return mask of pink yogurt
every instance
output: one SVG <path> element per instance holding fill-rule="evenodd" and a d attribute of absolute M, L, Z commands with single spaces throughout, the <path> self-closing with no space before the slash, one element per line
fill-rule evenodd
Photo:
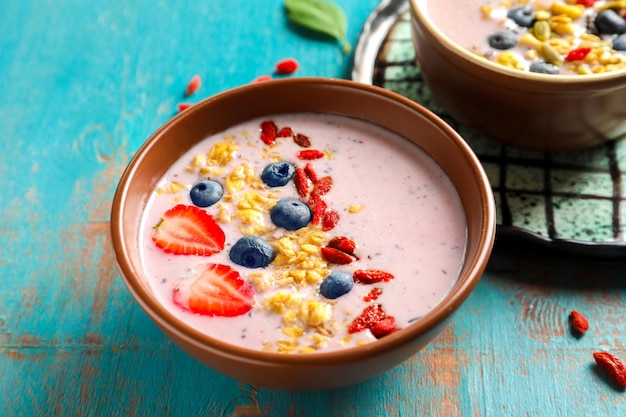
<path fill-rule="evenodd" d="M 149 202 L 142 220 L 141 240 L 143 264 L 151 287 L 160 301 L 174 316 L 212 337 L 247 348 L 284 352 L 317 352 L 344 348 L 377 340 L 369 330 L 348 334 L 347 327 L 369 304 L 381 304 L 387 314 L 395 318 L 398 329 L 427 314 L 450 290 L 456 281 L 464 259 L 466 236 L 466 222 L 459 197 L 453 185 L 438 165 L 418 147 L 396 135 L 371 124 L 345 117 L 314 114 L 286 114 L 247 122 L 204 140 L 188 152 L 167 171 Z M 310 162 L 320 177 L 330 175 L 334 186 L 325 197 L 328 206 L 340 214 L 338 225 L 325 233 L 327 240 L 336 236 L 347 236 L 357 243 L 358 260 L 346 265 L 327 265 L 328 271 L 366 269 L 383 270 L 396 276 L 392 281 L 367 285 L 355 284 L 351 291 L 335 300 L 327 300 L 319 294 L 319 282 L 308 285 L 267 285 L 277 273 L 272 264 L 262 269 L 247 269 L 231 262 L 228 255 L 230 247 L 242 236 L 260 223 L 270 230 L 263 235 L 273 245 L 288 232 L 273 225 L 266 209 L 258 222 L 241 227 L 241 221 L 235 217 L 226 222 L 224 212 L 233 213 L 233 204 L 223 201 L 205 209 L 218 220 L 226 236 L 226 248 L 220 253 L 207 257 L 167 254 L 157 247 L 151 239 L 152 230 L 166 210 L 180 203 L 192 205 L 188 192 L 193 183 L 207 176 L 187 169 L 199 155 L 205 155 L 217 143 L 225 141 L 237 146 L 235 157 L 218 174 L 212 171 L 211 179 L 224 183 L 233 170 L 245 163 L 252 167 L 257 178 L 272 158 L 285 160 L 301 167 Z M 233 318 L 209 317 L 184 311 L 172 302 L 172 290 L 180 279 L 194 279 L 198 269 L 208 262 L 230 265 L 256 287 L 255 305 L 249 313 Z M 285 314 L 273 312 L 267 306 L 268 300 L 280 292 L 326 306 L 332 317 L 327 324 L 324 337 L 296 320 L 295 325 L 303 328 L 303 335 L 295 337 L 284 329 L 295 323 L 286 323 Z M 313 148 L 325 151 L 326 157 L 311 161 L 299 161 L 294 155 L 301 149 L 291 138 L 280 139 L 271 147 L 259 141 L 259 126 L 263 120 L 273 120 L 279 127 L 286 126 L 311 138 Z M 293 181 L 278 188 L 265 187 L 257 192 L 272 201 L 287 197 L 299 198 Z M 381 288 L 382 294 L 375 301 L 363 301 L 373 288 Z M 163 192 L 173 181 L 183 188 L 175 192 Z M 248 189 L 231 193 L 235 201 Z"/>

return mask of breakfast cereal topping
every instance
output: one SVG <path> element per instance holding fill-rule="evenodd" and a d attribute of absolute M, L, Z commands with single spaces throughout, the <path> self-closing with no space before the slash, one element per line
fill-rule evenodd
<path fill-rule="evenodd" d="M 507 0 L 482 5 L 479 10 L 483 18 L 497 22 L 501 25 L 501 30 L 491 33 L 487 39 L 488 51 L 481 51 L 479 47 L 475 52 L 501 65 L 523 71 L 547 74 L 594 74 L 626 69 L 626 1 L 580 0 L 551 1 L 541 0 Z"/>

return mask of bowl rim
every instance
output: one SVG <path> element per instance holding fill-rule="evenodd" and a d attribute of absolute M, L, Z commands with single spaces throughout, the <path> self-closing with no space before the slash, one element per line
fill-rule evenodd
<path fill-rule="evenodd" d="M 409 0 L 413 24 L 417 21 L 438 41 L 441 46 L 461 59 L 484 70 L 492 72 L 490 75 L 502 78 L 518 80 L 527 84 L 530 82 L 539 85 L 557 85 L 569 88 L 601 88 L 605 86 L 624 86 L 626 82 L 626 68 L 608 72 L 583 75 L 552 75 L 516 70 L 485 59 L 454 42 L 438 28 L 424 9 L 430 0 Z"/>
<path fill-rule="evenodd" d="M 423 106 L 401 95 L 379 87 L 350 80 L 322 77 L 293 77 L 253 83 L 229 89 L 205 99 L 173 117 L 156 130 L 136 151 L 121 176 L 112 201 L 110 224 L 110 232 L 117 266 L 122 278 L 135 300 L 154 322 L 198 349 L 216 351 L 221 355 L 256 363 L 307 366 L 342 364 L 357 362 L 394 350 L 434 330 L 448 319 L 469 296 L 484 272 L 494 244 L 496 227 L 496 210 L 491 187 L 487 176 L 479 160 L 465 140 L 444 121 Z M 135 241 L 124 233 L 123 208 L 127 199 L 127 194 L 134 175 L 150 150 L 168 131 L 191 116 L 219 103 L 225 97 L 235 95 L 247 95 L 258 89 L 272 89 L 276 84 L 292 88 L 302 84 L 329 86 L 343 90 L 359 90 L 381 96 L 381 101 L 388 100 L 394 101 L 419 113 L 452 140 L 472 167 L 479 187 L 478 192 L 483 203 L 482 224 L 475 258 L 462 268 L 467 270 L 465 279 L 456 283 L 434 308 L 415 322 L 396 332 L 369 344 L 324 352 L 305 354 L 288 354 L 262 351 L 230 344 L 199 331 L 177 318 L 161 305 L 146 286 L 140 284 L 133 268 L 131 258 L 125 248 Z M 138 212 L 136 220 L 140 221 L 142 214 Z"/>

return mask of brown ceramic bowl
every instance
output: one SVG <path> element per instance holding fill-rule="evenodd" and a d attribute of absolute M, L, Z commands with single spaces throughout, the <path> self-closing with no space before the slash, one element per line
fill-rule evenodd
<path fill-rule="evenodd" d="M 434 96 L 446 111 L 459 122 L 473 127 L 490 138 L 513 147 L 543 151 L 575 150 L 594 146 L 626 136 L 626 70 L 583 76 L 550 75 L 524 72 L 498 65 L 474 54 L 454 43 L 437 28 L 426 12 L 426 6 L 429 0 L 411 0 L 411 19 L 416 54 L 424 79 Z"/>
<path fill-rule="evenodd" d="M 417 352 L 436 336 L 476 285 L 485 267 L 491 252 L 495 233 L 495 207 L 489 182 L 478 160 L 462 138 L 432 113 L 414 102 L 389 91 L 352 81 L 317 78 L 291 78 L 247 85 L 211 97 L 182 112 L 156 131 L 138 151 L 121 177 L 112 205 L 111 228 L 113 246 L 118 265 L 126 285 L 140 306 L 171 340 L 195 359 L 221 373 L 250 384 L 288 390 L 320 390 L 353 384 L 375 376 L 397 365 Z M 451 179 L 461 197 L 468 223 L 466 256 L 458 281 L 448 295 L 427 315 L 405 328 L 368 345 L 324 353 L 298 354 L 270 353 L 233 346 L 199 332 L 172 315 L 157 301 L 147 282 L 140 257 L 139 238 L 139 222 L 146 203 L 166 169 L 196 143 L 233 125 L 259 117 L 292 112 L 312 112 L 345 115 L 372 122 L 397 133 L 418 145 L 438 162 Z M 275 100 L 287 96 L 289 100 Z"/>

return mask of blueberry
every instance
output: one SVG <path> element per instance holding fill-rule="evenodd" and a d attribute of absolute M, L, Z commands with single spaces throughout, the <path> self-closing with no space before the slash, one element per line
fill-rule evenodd
<path fill-rule="evenodd" d="M 335 299 L 347 293 L 352 289 L 354 282 L 351 274 L 350 273 L 338 271 L 339 272 L 333 272 L 326 277 L 322 282 L 320 286 L 320 293 L 325 297 L 329 299 Z"/>
<path fill-rule="evenodd" d="M 621 34 L 626 33 L 626 20 L 618 14 L 618 13 L 611 9 L 606 9 L 598 13 L 594 21 L 595 26 L 600 34 Z"/>
<path fill-rule="evenodd" d="M 199 207 L 208 207 L 219 201 L 223 195 L 223 188 L 220 183 L 210 180 L 202 180 L 192 186 L 189 194 L 193 204 Z"/>
<path fill-rule="evenodd" d="M 488 43 L 492 48 L 500 50 L 504 50 L 512 48 L 517 45 L 517 39 L 515 33 L 509 30 L 505 30 L 492 33 L 487 39 Z"/>
<path fill-rule="evenodd" d="M 265 240 L 257 236 L 246 236 L 239 239 L 232 247 L 229 254 L 231 261 L 239 265 L 249 268 L 258 268 L 267 266 L 275 257 L 274 251 L 271 245 Z"/>
<path fill-rule="evenodd" d="M 626 51 L 626 34 L 623 34 L 614 39 L 612 44 L 612 48 L 617 51 Z"/>
<path fill-rule="evenodd" d="M 528 6 L 521 6 L 510 9 L 507 14 L 507 17 L 515 22 L 519 26 L 529 28 L 533 26 L 535 22 L 535 10 Z"/>
<path fill-rule="evenodd" d="M 277 162 L 269 164 L 265 167 L 261 174 L 261 178 L 264 183 L 271 187 L 277 187 L 286 185 L 293 176 L 295 172 L 295 168 L 292 164 L 285 162 Z"/>
<path fill-rule="evenodd" d="M 279 200 L 275 206 L 271 210 L 270 215 L 271 219 L 277 226 L 282 227 L 288 230 L 297 230 L 308 225 L 312 219 L 312 214 L 310 208 L 300 200 L 287 198 Z"/>
<path fill-rule="evenodd" d="M 555 75 L 559 73 L 558 67 L 554 65 L 544 61 L 536 61 L 531 64 L 529 68 L 530 73 L 531 72 L 545 74 Z"/>

